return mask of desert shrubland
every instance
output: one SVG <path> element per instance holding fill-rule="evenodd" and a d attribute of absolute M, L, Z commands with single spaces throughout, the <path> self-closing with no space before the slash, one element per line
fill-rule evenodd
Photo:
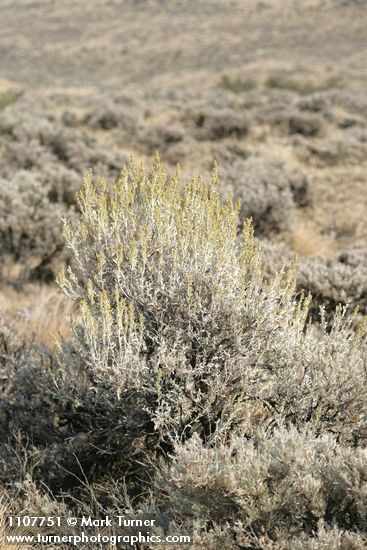
<path fill-rule="evenodd" d="M 253 439 L 233 438 L 228 445 L 218 445 L 208 449 L 196 435 L 183 445 L 177 445 L 175 457 L 171 465 L 163 467 L 159 475 L 160 486 L 167 494 L 167 505 L 176 517 L 190 515 L 194 520 L 196 541 L 211 547 L 236 548 L 240 547 L 259 548 L 362 548 L 365 544 L 366 519 L 364 512 L 364 490 L 366 482 L 366 450 L 347 448 L 339 445 L 333 436 L 316 437 L 309 432 L 279 427 L 270 435 L 260 431 Z M 206 530 L 203 526 L 203 519 L 211 521 L 212 529 Z"/>
<path fill-rule="evenodd" d="M 179 171 L 169 178 L 157 157 L 149 171 L 134 161 L 124 168 L 119 179 L 109 182 L 88 173 L 78 197 L 79 219 L 64 221 L 64 240 L 75 262 L 58 277 L 61 288 L 76 307 L 71 336 L 59 342 L 57 356 L 35 342 L 25 344 L 3 323 L 1 335 L 2 376 L 1 479 L 10 495 L 17 483 L 25 500 L 30 479 L 41 500 L 45 484 L 50 489 L 54 505 L 80 507 L 86 478 L 91 487 L 106 487 L 100 506 L 122 510 L 134 501 L 135 510 L 165 510 L 175 525 L 188 525 L 193 520 L 196 541 L 214 547 L 248 545 L 252 548 L 321 547 L 324 540 L 363 544 L 365 534 L 364 501 L 365 473 L 363 469 L 366 433 L 366 356 L 365 323 L 341 305 L 330 318 L 322 307 L 320 320 L 309 324 L 311 297 L 297 293 L 296 271 L 292 263 L 270 273 L 264 271 L 261 246 L 255 241 L 251 221 L 246 221 L 238 235 L 240 205 L 230 197 L 222 200 L 216 170 L 208 180 L 198 177 L 183 179 Z"/>
<path fill-rule="evenodd" d="M 239 138 L 246 135 L 249 129 L 250 123 L 247 117 L 241 113 L 236 112 L 230 109 L 216 110 L 200 111 L 196 113 L 193 113 L 194 131 L 194 135 L 200 140 L 217 140 L 229 137 L 235 137 Z"/>
<path fill-rule="evenodd" d="M 319 319 L 320 315 L 320 307 L 324 308 L 328 315 L 332 315 L 339 304 L 352 308 L 357 308 L 362 317 L 366 312 L 367 303 L 366 282 L 366 250 L 362 248 L 346 249 L 333 260 L 327 259 L 320 255 L 302 258 L 298 258 L 296 278 L 298 291 L 306 291 L 312 295 L 312 303 L 310 312 L 314 318 Z M 264 238 L 260 240 L 263 251 L 263 260 L 264 272 L 267 277 L 271 276 L 284 262 L 289 263 L 294 256 L 290 247 L 280 243 L 272 243 Z"/>
<path fill-rule="evenodd" d="M 339 167 L 350 166 L 349 184 L 356 187 L 360 185 L 366 154 L 364 119 L 366 106 L 363 95 L 336 89 L 312 92 L 305 96 L 292 89 L 266 88 L 254 91 L 245 87 L 234 93 L 216 86 L 201 92 L 185 89 L 169 92 L 137 94 L 111 93 L 106 96 L 74 96 L 60 93 L 41 97 L 35 92 L 25 92 L 0 112 L 0 176 L 1 180 L 0 199 L 4 213 L 1 220 L 3 240 L 1 248 L 3 263 L 14 262 L 17 266 L 17 283 L 38 279 L 51 281 L 66 258 L 60 233 L 60 218 L 78 215 L 75 199 L 83 173 L 90 167 L 105 178 L 117 178 L 122 165 L 127 162 L 131 153 L 146 161 L 158 150 L 172 172 L 177 161 L 191 171 L 206 171 L 217 159 L 221 173 L 220 190 L 224 194 L 231 188 L 237 198 L 242 198 L 242 219 L 252 215 L 256 231 L 262 235 L 280 234 L 283 241 L 297 227 L 300 210 L 312 218 L 312 198 L 317 190 L 325 185 L 330 188 L 340 178 Z M 320 232 L 328 231 L 327 222 L 320 219 Z M 1 270 L 5 283 L 9 282 L 6 270 Z M 335 206 L 339 199 L 335 193 Z"/>
<path fill-rule="evenodd" d="M 166 530 L 193 530 L 196 546 L 277 549 L 363 548 L 366 543 L 364 457 L 366 436 L 365 248 L 363 220 L 345 225 L 345 245 L 339 247 L 331 232 L 334 208 L 338 207 L 343 168 L 348 169 L 350 184 L 359 190 L 365 158 L 364 104 L 360 96 L 339 90 L 311 91 L 305 95 L 293 89 L 255 89 L 234 81 L 201 93 L 182 89 L 162 96 L 113 94 L 80 98 L 51 94 L 33 111 L 37 94 L 25 93 L 0 112 L 0 225 L 1 247 L 0 414 L 0 498 L 6 513 L 98 514 L 151 512 L 166 517 Z M 306 219 L 315 233 L 315 243 L 295 260 L 291 244 Z M 326 258 L 316 245 L 326 234 L 331 247 Z M 327 188 L 328 216 L 322 217 L 322 191 Z M 150 169 L 143 168 L 157 149 L 166 166 L 157 157 Z M 53 285 L 61 267 L 59 294 Z M 137 160 L 127 162 L 133 152 Z"/>
<path fill-rule="evenodd" d="M 187 534 L 193 537 L 189 548 L 267 550 L 359 550 L 367 547 L 366 503 L 367 373 L 366 355 L 367 267 L 366 123 L 365 0 L 269 0 L 265 2 L 130 0 L 122 6 L 120 0 L 57 3 L 10 0 L 2 2 L 0 26 L 0 547 L 9 548 L 4 538 L 8 515 L 82 517 L 153 514 L 157 522 L 151 534 Z M 133 545 L 139 550 L 174 546 L 146 544 Z M 79 525 L 68 532 L 80 534 Z"/>
<path fill-rule="evenodd" d="M 223 192 L 232 192 L 235 198 L 241 200 L 240 219 L 242 223 L 248 218 L 252 218 L 257 235 L 267 235 L 288 229 L 293 221 L 294 211 L 296 207 L 302 208 L 311 202 L 311 196 L 309 183 L 305 174 L 301 172 L 296 173 L 288 168 L 285 164 L 270 155 L 259 155 L 233 161 L 229 165 L 223 164 L 221 171 L 221 176 Z"/>

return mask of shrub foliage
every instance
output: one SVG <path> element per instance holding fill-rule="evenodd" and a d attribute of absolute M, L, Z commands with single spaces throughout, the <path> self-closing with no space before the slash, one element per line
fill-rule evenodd
<path fill-rule="evenodd" d="M 114 490 L 102 501 L 115 509 L 130 505 L 131 496 L 138 508 L 165 511 L 176 526 L 194 519 L 197 541 L 213 548 L 297 548 L 356 547 L 364 542 L 366 493 L 365 455 L 367 384 L 365 326 L 340 306 L 330 324 L 321 309 L 321 324 L 308 324 L 310 298 L 296 293 L 295 269 L 293 264 L 271 275 L 263 273 L 261 247 L 254 238 L 251 222 L 247 220 L 238 236 L 240 205 L 230 197 L 222 203 L 215 169 L 209 182 L 199 177 L 183 180 L 179 170 L 169 179 L 157 157 L 150 172 L 133 162 L 124 168 L 119 179 L 109 183 L 88 173 L 78 199 L 80 219 L 65 221 L 64 238 L 74 258 L 73 267 L 63 271 L 58 280 L 63 291 L 79 305 L 80 315 L 74 319 L 72 340 L 60 344 L 60 370 L 52 367 L 49 379 L 51 412 L 57 418 L 52 449 L 36 439 L 17 415 L 17 441 L 32 442 L 32 475 L 47 484 L 47 464 L 57 456 L 64 472 L 78 466 L 90 483 L 106 483 L 106 465 L 114 481 Z M 79 481 L 76 474 L 57 478 L 58 485 L 75 493 Z M 33 396 L 35 414 L 43 408 Z M 15 389 L 15 398 L 26 390 Z M 121 489 L 119 479 L 126 479 Z"/>

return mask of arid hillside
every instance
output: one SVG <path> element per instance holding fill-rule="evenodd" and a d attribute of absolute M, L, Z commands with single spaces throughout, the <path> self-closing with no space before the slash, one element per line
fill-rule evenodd
<path fill-rule="evenodd" d="M 116 89 L 126 88 L 158 90 L 163 88 L 187 85 L 196 90 L 215 82 L 221 72 L 261 77 L 274 70 L 281 70 L 322 80 L 330 74 L 342 77 L 354 88 L 365 88 L 367 73 L 365 55 L 366 6 L 364 1 L 342 0 L 189 0 L 182 2 L 175 0 L 91 0 L 87 2 L 67 0 L 58 3 L 52 0 L 2 0 L 0 8 L 0 67 L 1 77 L 31 86 L 92 87 Z"/>
<path fill-rule="evenodd" d="M 59 217 L 72 209 L 83 173 L 90 167 L 102 176 L 115 177 L 130 155 L 149 161 L 156 152 L 173 168 L 178 161 L 187 172 L 210 172 L 214 160 L 218 163 L 223 195 L 230 190 L 243 201 L 242 216 L 253 216 L 256 233 L 269 251 L 270 263 L 296 252 L 299 256 L 300 284 L 332 304 L 352 293 L 352 301 L 366 300 L 364 277 L 367 207 L 366 178 L 367 145 L 366 40 L 367 7 L 365 2 L 338 0 L 301 2 L 286 0 L 275 2 L 232 1 L 186 2 L 133 1 L 63 2 L 15 0 L 0 3 L 0 176 L 3 185 L 0 191 L 3 284 L 22 285 L 26 282 L 52 281 L 63 256 Z M 16 295 L 8 293 L 5 303 L 7 310 Z"/>
<path fill-rule="evenodd" d="M 367 255 L 367 0 L 0 0 L 0 549 L 6 516 L 18 514 L 68 516 L 155 512 L 163 520 L 158 529 L 194 531 L 198 548 L 238 550 L 367 550 L 366 360 Z"/>

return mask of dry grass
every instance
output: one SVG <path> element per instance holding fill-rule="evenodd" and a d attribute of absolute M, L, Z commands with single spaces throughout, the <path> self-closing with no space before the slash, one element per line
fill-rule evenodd
<path fill-rule="evenodd" d="M 322 256 L 327 259 L 332 259 L 336 257 L 338 253 L 338 247 L 332 236 L 323 231 L 323 222 L 327 223 L 320 212 L 320 219 L 315 219 L 315 214 L 318 208 L 313 205 L 303 210 L 298 209 L 296 212 L 296 221 L 291 231 L 283 237 L 284 241 L 295 253 L 297 256 L 306 258 L 316 256 Z"/>
<path fill-rule="evenodd" d="M 67 339 L 70 334 L 69 318 L 75 311 L 75 307 L 72 302 L 67 299 L 53 286 L 38 284 L 29 284 L 20 291 L 14 290 L 12 287 L 2 288 L 0 294 L 0 311 L 4 311 L 5 319 L 13 323 L 19 333 L 37 342 L 54 348 L 55 339 L 59 336 Z"/>
<path fill-rule="evenodd" d="M 293 251 L 299 256 L 308 257 L 317 256 L 321 255 L 329 259 L 332 256 L 333 252 L 332 240 L 319 233 L 312 224 L 312 223 L 308 221 L 298 225 L 291 234 L 289 239 L 289 243 Z"/>
<path fill-rule="evenodd" d="M 5 541 L 5 535 L 10 533 L 7 527 L 8 517 L 13 514 L 12 506 L 8 495 L 6 491 L 0 485 L 0 550 L 26 550 L 30 547 L 24 544 L 20 545 L 16 544 L 11 544 Z M 17 534 L 17 530 L 13 530 L 12 534 Z"/>

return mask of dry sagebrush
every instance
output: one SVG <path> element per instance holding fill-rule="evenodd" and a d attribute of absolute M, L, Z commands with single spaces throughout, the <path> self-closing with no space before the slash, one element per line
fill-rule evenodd
<path fill-rule="evenodd" d="M 46 94 L 27 91 L 15 103 L 7 105 L 0 113 L 0 157 L 1 279 L 19 284 L 30 279 L 51 281 L 64 259 L 59 219 L 63 216 L 74 215 L 75 192 L 80 188 L 81 174 L 90 167 L 107 178 L 118 177 L 121 165 L 126 162 L 131 151 L 144 158 L 158 150 L 171 166 L 178 162 L 205 170 L 215 157 L 223 168 L 224 187 L 232 188 L 236 197 L 242 197 L 242 219 L 252 215 L 256 233 L 266 235 L 289 230 L 296 208 L 310 204 L 311 192 L 317 181 L 308 180 L 296 164 L 297 174 L 278 161 L 283 156 L 280 148 L 294 156 L 293 162 L 309 164 L 318 169 L 327 168 L 320 181 L 326 178 L 329 186 L 337 172 L 328 168 L 349 163 L 358 166 L 366 160 L 366 133 L 363 125 L 367 102 L 362 94 L 332 90 L 300 96 L 296 90 L 276 89 L 250 90 L 235 94 L 216 86 L 199 92 L 189 89 L 137 93 L 132 97 L 120 92 L 82 97 L 54 91 Z M 16 264 L 17 277 L 8 274 L 5 264 Z M 276 159 L 262 153 L 264 149 L 276 152 Z M 352 182 L 361 176 L 358 170 L 355 175 L 351 174 Z"/>
<path fill-rule="evenodd" d="M 338 445 L 335 439 L 329 436 L 316 437 L 310 433 L 281 429 L 276 430 L 272 436 L 261 431 L 251 440 L 233 437 L 228 445 L 218 445 L 213 448 L 206 448 L 198 437 L 194 437 L 184 445 L 176 445 L 176 454 L 171 465 L 165 467 L 158 478 L 160 486 L 167 494 L 166 505 L 175 518 L 189 517 L 194 521 L 196 542 L 211 548 L 247 548 L 302 549 L 306 548 L 325 549 L 350 549 L 365 548 L 367 524 L 366 512 L 367 456 L 365 449 L 352 449 Z M 202 526 L 211 521 L 212 527 L 209 531 Z"/>
<path fill-rule="evenodd" d="M 107 487 L 106 475 L 112 476 L 114 490 L 106 491 L 99 506 L 121 511 L 134 497 L 134 507 L 164 512 L 176 526 L 194 519 L 196 539 L 209 547 L 288 548 L 356 548 L 364 543 L 366 478 L 364 463 L 366 428 L 366 358 L 365 327 L 348 315 L 346 308 L 339 308 L 330 324 L 322 314 L 321 325 L 307 325 L 310 298 L 296 296 L 295 266 L 264 277 L 261 247 L 255 242 L 251 225 L 248 221 L 238 237 L 239 207 L 231 198 L 221 202 L 216 171 L 208 182 L 199 177 L 183 182 L 179 172 L 169 179 L 157 158 L 150 172 L 133 162 L 124 168 L 119 179 L 109 184 L 88 174 L 79 196 L 80 220 L 65 222 L 65 239 L 76 263 L 60 275 L 59 283 L 66 294 L 80 307 L 80 316 L 74 320 L 72 341 L 61 343 L 59 358 L 62 368 L 41 368 L 33 358 L 33 372 L 43 372 L 43 387 L 27 393 L 29 375 L 26 366 L 26 352 L 11 352 L 15 366 L 10 374 L 4 362 L 5 376 L 11 380 L 13 391 L 7 393 L 8 381 L 3 381 L 5 398 L 25 402 L 34 415 L 30 424 L 18 405 L 16 423 L 4 423 L 2 464 L 11 460 L 11 446 L 28 443 L 25 461 L 34 478 L 53 488 L 68 491 L 81 503 L 80 478 Z M 37 422 L 37 414 L 43 415 L 47 399 L 49 412 L 42 425 L 43 441 Z M 10 465 L 8 479 L 16 480 L 16 468 Z M 26 483 L 26 466 L 19 482 Z"/>
<path fill-rule="evenodd" d="M 283 163 L 271 155 L 259 155 L 241 159 L 231 160 L 231 164 L 224 164 L 221 173 L 221 188 L 225 191 L 231 190 L 235 198 L 241 200 L 240 219 L 242 224 L 246 218 L 252 217 L 256 235 L 270 235 L 290 227 L 294 221 L 294 208 L 307 206 L 311 201 L 310 185 L 306 175 L 300 171 L 296 173 L 290 169 Z"/>
<path fill-rule="evenodd" d="M 358 307 L 360 313 L 365 315 L 367 303 L 367 250 L 363 247 L 344 250 L 335 260 L 329 260 L 319 256 L 299 258 L 297 264 L 297 289 L 309 292 L 312 296 L 312 304 L 309 312 L 315 319 L 320 320 L 320 305 L 328 312 L 329 318 L 334 315 L 336 307 L 340 304 L 348 305 L 353 308 Z M 292 251 L 286 245 L 279 243 L 273 243 L 263 238 L 262 242 L 264 270 L 268 277 L 274 274 L 277 268 L 283 262 L 289 263 L 292 259 Z"/>
<path fill-rule="evenodd" d="M 134 409 L 124 417 L 126 433 L 140 425 L 144 437 L 150 436 L 165 444 L 177 437 L 186 438 L 197 432 L 207 443 L 233 430 L 250 435 L 260 426 L 268 426 L 281 421 L 300 426 L 307 424 L 318 432 L 331 431 L 348 441 L 364 438 L 366 369 L 361 331 L 356 332 L 344 309 L 339 309 L 330 328 L 325 321 L 320 327 L 304 326 L 310 300 L 295 300 L 295 282 L 292 270 L 277 273 L 270 282 L 265 282 L 262 272 L 260 251 L 254 240 L 251 224 L 245 223 L 241 239 L 237 238 L 238 208 L 231 200 L 221 204 L 215 177 L 209 183 L 197 178 L 182 184 L 178 173 L 170 181 L 157 161 L 149 174 L 133 164 L 124 170 L 120 179 L 108 186 L 102 179 L 95 182 L 89 174 L 78 200 L 82 216 L 79 223 L 65 225 L 65 238 L 76 260 L 76 269 L 60 276 L 60 284 L 68 296 L 80 304 L 82 321 L 74 327 L 74 352 L 66 362 L 75 377 L 82 371 L 92 387 L 99 387 L 100 399 L 110 403 L 126 403 L 126 412 L 134 404 Z"/>
<path fill-rule="evenodd" d="M 97 166 L 102 174 L 118 174 L 121 164 L 126 158 L 108 151 L 97 148 L 95 139 L 87 132 L 78 127 L 69 127 L 64 120 L 58 120 L 51 114 L 36 112 L 31 96 L 0 113 L 0 257 L 3 265 L 5 259 L 18 264 L 20 268 L 17 283 L 30 279 L 53 280 L 60 267 L 63 246 L 61 223 L 61 217 L 75 215 L 74 207 L 76 191 L 80 188 L 80 174 L 90 166 Z M 0 267 L 0 278 L 8 279 L 5 269 Z"/>

